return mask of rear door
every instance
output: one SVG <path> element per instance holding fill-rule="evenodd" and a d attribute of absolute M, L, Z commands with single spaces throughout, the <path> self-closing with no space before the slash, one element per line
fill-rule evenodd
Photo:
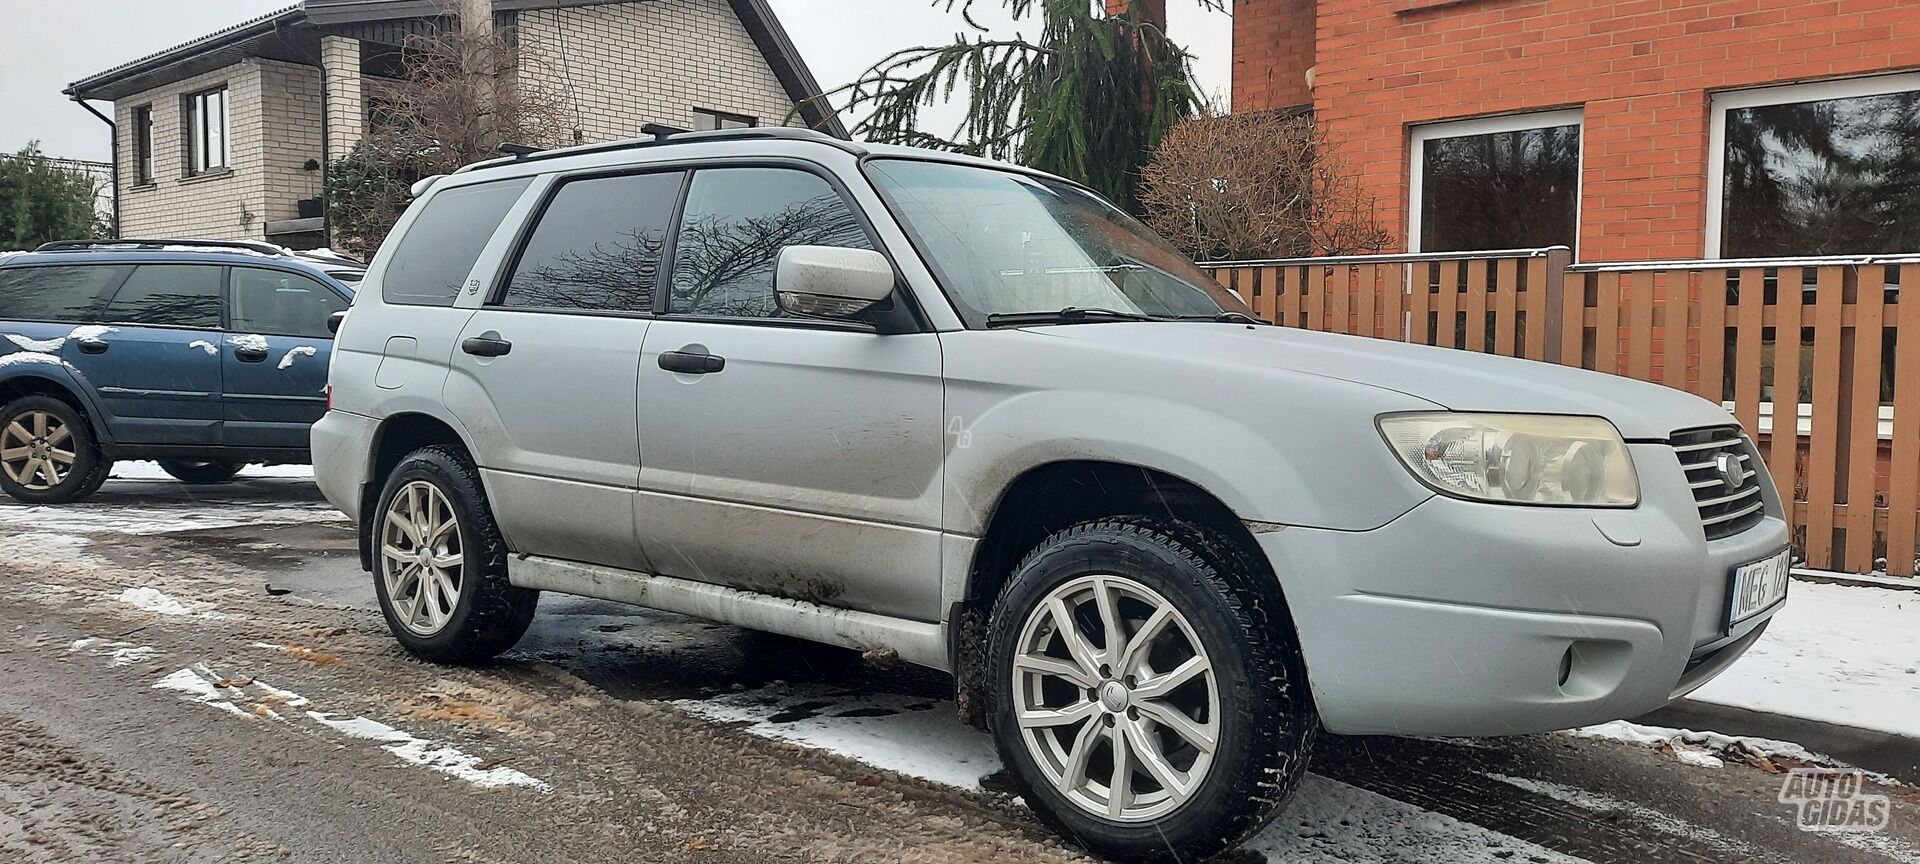
<path fill-rule="evenodd" d="M 228 333 L 220 347 L 223 369 L 224 440 L 227 446 L 305 450 L 309 445 L 310 426 L 325 413 L 327 372 L 333 340 L 326 321 L 332 313 L 347 309 L 348 299 L 327 285 L 295 271 L 261 267 L 229 267 L 227 279 Z"/>
<path fill-rule="evenodd" d="M 681 171 L 564 178 L 552 184 L 520 248 L 508 256 L 503 278 L 463 328 L 446 387 L 446 404 L 475 436 L 474 445 L 500 522 L 514 551 L 644 571 L 652 568 L 634 530 L 634 500 L 642 452 L 638 432 L 638 368 L 673 213 L 685 176 Z"/>
<path fill-rule="evenodd" d="M 222 378 L 221 359 L 224 266 L 197 264 L 141 264 L 120 284 L 101 316 L 104 325 L 75 329 L 67 347 L 78 359 L 75 364 L 94 386 L 115 420 L 113 432 L 119 444 L 214 446 L 222 443 Z"/>

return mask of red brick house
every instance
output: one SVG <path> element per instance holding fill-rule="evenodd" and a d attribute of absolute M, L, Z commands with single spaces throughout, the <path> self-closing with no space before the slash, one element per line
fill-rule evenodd
<path fill-rule="evenodd" d="M 1430 251 L 1570 245 L 1580 260 L 1641 260 L 1920 252 L 1920 41 L 1920 3 L 1906 0 L 1238 0 L 1234 5 L 1233 111 L 1310 108 L 1336 141 L 1404 251 Z"/>

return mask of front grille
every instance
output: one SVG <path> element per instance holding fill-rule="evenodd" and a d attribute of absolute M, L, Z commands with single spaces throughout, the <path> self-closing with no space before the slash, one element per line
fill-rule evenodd
<path fill-rule="evenodd" d="M 1736 426 L 1676 432 L 1671 441 L 1685 472 L 1685 477 L 1696 502 L 1707 539 L 1712 540 L 1735 535 L 1758 524 L 1764 517 L 1759 463 L 1754 458 L 1753 451 Z M 1737 483 L 1729 484 L 1730 478 L 1737 478 Z M 1728 464 L 1722 455 L 1734 460 Z M 1732 471 L 1723 471 L 1723 463 Z"/>

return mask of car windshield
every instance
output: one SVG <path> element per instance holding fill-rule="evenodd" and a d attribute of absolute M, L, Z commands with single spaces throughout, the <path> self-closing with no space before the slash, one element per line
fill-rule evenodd
<path fill-rule="evenodd" d="M 1070 323 L 1138 318 L 1201 319 L 1251 314 L 1245 305 L 1145 226 L 1097 196 L 1072 184 L 1003 170 L 947 163 L 885 158 L 869 163 L 870 175 L 912 233 L 968 325 L 978 327 L 1030 315 L 1074 311 L 1053 319 L 1019 323 Z"/>
<path fill-rule="evenodd" d="M 343 285 L 351 291 L 356 291 L 365 276 L 365 271 L 356 269 L 350 270 L 330 270 L 326 271 L 328 275 Z"/>

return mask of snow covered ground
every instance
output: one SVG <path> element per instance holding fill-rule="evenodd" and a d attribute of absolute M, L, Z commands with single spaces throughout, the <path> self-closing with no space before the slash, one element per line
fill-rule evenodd
<path fill-rule="evenodd" d="M 176 482 L 171 476 L 165 473 L 157 463 L 148 461 L 117 462 L 109 475 L 110 479 L 135 480 L 152 480 Z M 239 475 L 242 479 L 267 477 L 286 478 L 313 478 L 313 467 L 306 465 L 286 465 L 272 466 L 248 465 Z"/>
<path fill-rule="evenodd" d="M 1726 672 L 1688 697 L 1695 700 L 1920 738 L 1920 592 L 1795 581 L 1791 586 L 1788 602 L 1758 642 Z"/>

